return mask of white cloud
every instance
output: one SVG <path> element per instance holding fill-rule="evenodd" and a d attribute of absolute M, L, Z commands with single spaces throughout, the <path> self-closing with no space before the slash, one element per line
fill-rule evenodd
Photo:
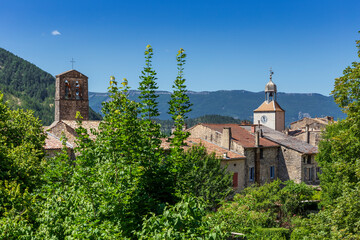
<path fill-rule="evenodd" d="M 60 35 L 62 34 L 57 30 L 54 30 L 50 33 L 55 36 Z"/>

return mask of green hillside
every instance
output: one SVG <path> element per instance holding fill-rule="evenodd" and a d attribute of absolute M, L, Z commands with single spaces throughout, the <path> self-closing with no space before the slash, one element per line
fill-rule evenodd
<path fill-rule="evenodd" d="M 191 103 L 193 102 L 192 111 L 188 114 L 189 118 L 197 118 L 206 115 L 216 115 L 229 116 L 238 119 L 252 121 L 253 112 L 264 100 L 264 92 L 258 92 L 256 93 L 243 90 L 232 90 L 228 91 L 200 92 L 188 92 Z M 336 119 L 342 119 L 346 117 L 335 103 L 332 97 L 312 93 L 308 94 L 290 93 L 284 93 L 280 92 L 277 96 L 278 102 L 285 111 L 286 125 L 292 122 L 300 119 L 305 116 L 315 117 L 332 116 Z M 162 91 L 158 91 L 159 99 L 159 108 L 160 114 L 159 119 L 164 120 L 171 119 L 167 113 L 168 109 L 168 102 L 170 99 L 170 92 Z M 107 93 L 96 93 L 90 92 L 89 97 L 90 105 L 95 111 L 100 112 L 101 108 L 101 102 L 109 100 Z M 137 101 L 140 92 L 133 89 L 130 93 L 130 98 Z"/>
<path fill-rule="evenodd" d="M 12 108 L 19 108 L 30 109 L 34 111 L 35 115 L 41 119 L 44 125 L 48 125 L 52 123 L 54 119 L 54 106 L 55 84 L 55 78 L 50 74 L 42 70 L 33 64 L 19 57 L 4 49 L 0 48 L 0 90 L 4 95 L 5 100 L 8 101 Z M 99 115 L 90 109 L 90 119 L 99 119 Z"/>

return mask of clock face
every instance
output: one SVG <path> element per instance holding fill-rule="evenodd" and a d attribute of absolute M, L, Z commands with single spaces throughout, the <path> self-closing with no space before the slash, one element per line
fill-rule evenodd
<path fill-rule="evenodd" d="M 261 122 L 265 124 L 266 123 L 268 119 L 267 120 L 267 116 L 263 115 L 262 117 L 261 115 Z"/>

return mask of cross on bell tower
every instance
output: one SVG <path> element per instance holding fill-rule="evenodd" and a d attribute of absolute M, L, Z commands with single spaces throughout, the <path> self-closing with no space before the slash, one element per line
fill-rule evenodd
<path fill-rule="evenodd" d="M 75 62 L 73 58 L 72 59 L 71 61 L 70 61 L 72 65 L 72 69 L 74 69 L 74 64 Z"/>

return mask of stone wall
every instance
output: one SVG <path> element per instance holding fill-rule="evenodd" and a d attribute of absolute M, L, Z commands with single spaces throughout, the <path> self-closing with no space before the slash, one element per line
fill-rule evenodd
<path fill-rule="evenodd" d="M 232 173 L 237 173 L 238 175 L 238 187 L 234 189 L 237 192 L 245 188 L 246 186 L 246 177 L 245 172 L 246 174 L 245 168 L 246 170 L 245 163 L 245 159 L 239 159 L 235 160 L 229 159 L 231 160 L 222 160 L 220 165 L 224 167 L 227 166 L 227 171 L 231 172 Z"/>
<path fill-rule="evenodd" d="M 260 167 L 259 171 L 260 177 L 260 184 L 264 184 L 268 182 L 270 182 L 278 178 L 278 147 L 269 147 L 267 148 L 262 148 L 263 153 L 263 157 L 261 158 L 260 159 Z M 246 163 L 245 167 L 246 165 L 245 173 L 246 177 L 245 186 L 249 186 L 255 183 L 255 179 L 254 181 L 250 181 L 250 168 L 255 167 L 255 162 L 257 154 L 260 154 L 260 147 L 259 149 L 255 148 L 249 148 L 245 149 Z M 274 168 L 274 177 L 273 180 L 270 176 L 270 167 L 273 166 Z"/>
<path fill-rule="evenodd" d="M 321 139 L 321 131 L 319 130 L 312 130 L 314 131 L 309 131 L 309 144 L 313 145 L 314 146 L 318 146 L 319 143 Z M 295 136 L 294 137 L 305 142 L 307 142 L 307 133 L 305 132 L 301 132 L 301 133 Z"/>
<path fill-rule="evenodd" d="M 191 132 L 191 137 L 194 138 L 200 138 L 221 146 L 221 140 L 222 134 L 219 132 L 217 132 L 207 127 L 200 125 L 198 125 L 189 130 L 190 134 Z"/>
<path fill-rule="evenodd" d="M 297 183 L 300 183 L 302 180 L 302 154 L 294 150 L 281 146 L 279 150 L 279 178 L 283 181 L 292 180 Z"/>
<path fill-rule="evenodd" d="M 275 130 L 280 131 L 284 131 L 285 129 L 285 112 L 281 112 L 279 111 L 275 113 L 276 122 L 275 126 Z"/>
<path fill-rule="evenodd" d="M 56 76 L 56 82 L 55 105 L 55 121 L 66 120 L 75 120 L 76 112 L 79 111 L 84 120 L 89 120 L 89 112 L 88 89 L 88 78 L 84 75 L 75 70 L 70 71 Z"/>

